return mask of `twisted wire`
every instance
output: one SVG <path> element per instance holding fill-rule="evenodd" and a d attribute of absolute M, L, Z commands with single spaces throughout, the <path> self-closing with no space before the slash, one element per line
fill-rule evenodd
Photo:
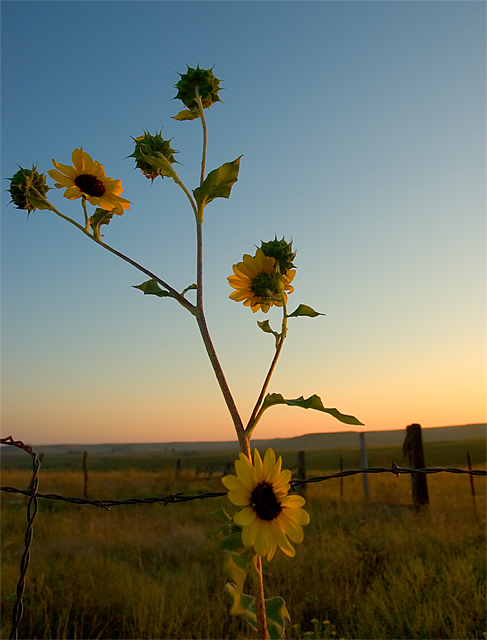
<path fill-rule="evenodd" d="M 30 549 L 33 533 L 33 523 L 38 510 L 37 494 L 38 482 L 38 474 L 41 464 L 36 452 L 29 446 L 20 441 L 14 441 L 12 437 L 8 436 L 9 437 L 0 439 L 0 443 L 14 446 L 23 450 L 32 457 L 33 469 L 32 477 L 28 491 L 22 492 L 30 497 L 27 506 L 27 525 L 24 537 L 24 549 L 20 563 L 20 574 L 16 592 L 17 596 L 12 615 L 12 629 L 9 637 L 10 640 L 18 638 L 18 628 L 22 618 L 23 612 L 23 596 L 25 585 L 25 578 L 30 560 Z"/>

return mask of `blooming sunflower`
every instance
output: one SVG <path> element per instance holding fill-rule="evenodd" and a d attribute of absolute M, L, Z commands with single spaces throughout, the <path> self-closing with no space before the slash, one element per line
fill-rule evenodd
<path fill-rule="evenodd" d="M 236 476 L 230 475 L 222 477 L 222 482 L 229 491 L 228 496 L 233 504 L 243 507 L 234 517 L 234 522 L 243 527 L 242 538 L 244 546 L 249 547 L 253 546 L 257 555 L 266 556 L 268 560 L 272 560 L 278 545 L 289 557 L 294 557 L 295 550 L 288 540 L 299 544 L 303 539 L 302 526 L 308 524 L 310 520 L 308 513 L 302 507 L 305 503 L 304 497 L 296 495 L 288 495 L 291 470 L 281 470 L 282 458 L 277 459 L 273 450 L 269 448 L 266 453 L 263 462 L 258 451 L 254 449 L 254 463 L 243 453 L 239 453 L 239 459 L 235 463 Z"/>
<path fill-rule="evenodd" d="M 244 306 L 250 306 L 253 313 L 260 309 L 266 314 L 272 305 L 283 307 L 280 298 L 282 288 L 285 301 L 287 302 L 287 293 L 291 293 L 295 290 L 290 284 L 294 278 L 296 271 L 292 269 L 287 270 L 286 274 L 282 275 L 274 268 L 275 258 L 266 256 L 260 247 L 253 257 L 247 254 L 243 255 L 243 261 L 233 265 L 234 275 L 227 277 L 230 286 L 236 290 L 229 295 L 231 299 L 238 302 L 243 302 Z"/>
<path fill-rule="evenodd" d="M 86 199 L 93 205 L 108 211 L 114 210 L 117 215 L 122 215 L 125 209 L 130 207 L 131 202 L 119 196 L 123 192 L 122 181 L 106 177 L 104 166 L 93 160 L 89 154 L 83 151 L 83 147 L 73 150 L 72 159 L 73 166 L 63 165 L 52 159 L 52 163 L 56 168 L 48 171 L 50 177 L 56 181 L 55 186 L 59 188 L 65 188 L 64 197 L 73 200 L 81 197 Z"/>

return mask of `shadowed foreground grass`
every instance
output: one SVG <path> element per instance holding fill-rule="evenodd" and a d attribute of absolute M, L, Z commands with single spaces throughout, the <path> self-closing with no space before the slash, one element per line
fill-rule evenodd
<path fill-rule="evenodd" d="M 305 539 L 292 560 L 278 552 L 274 560 L 264 566 L 267 596 L 282 595 L 293 619 L 286 631 L 286 638 L 422 638 L 481 639 L 485 630 L 485 478 L 475 478 L 479 518 L 474 513 L 468 476 L 440 474 L 428 477 L 430 508 L 421 513 L 411 509 L 411 484 L 410 477 L 370 476 L 371 503 L 364 504 L 361 476 L 343 479 L 344 497 L 341 501 L 339 479 L 308 486 L 308 505 L 312 523 L 305 528 Z M 222 566 L 223 556 L 218 547 L 221 533 L 209 514 L 222 506 L 232 513 L 232 506 L 225 497 L 186 504 L 116 506 L 108 512 L 98 508 L 42 500 L 34 526 L 31 563 L 26 581 L 25 612 L 19 631 L 19 638 L 252 638 L 252 631 L 238 618 L 229 616 L 229 603 L 223 591 L 226 580 Z M 126 471 L 90 473 L 90 499 L 121 499 L 162 495 L 177 491 L 223 490 L 219 479 L 201 480 L 184 471 L 177 485 L 171 472 Z M 26 519 L 24 497 L 2 494 L 2 639 L 9 635 Z M 81 497 L 84 488 L 81 472 L 42 472 L 39 491 Z M 4 471 L 1 484 L 27 488 L 31 476 L 25 471 Z"/>

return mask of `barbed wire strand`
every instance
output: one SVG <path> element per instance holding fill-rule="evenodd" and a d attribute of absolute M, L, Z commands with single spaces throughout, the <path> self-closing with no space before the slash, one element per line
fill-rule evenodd
<path fill-rule="evenodd" d="M 20 441 L 14 441 L 10 435 L 6 438 L 0 439 L 0 444 L 13 445 L 26 451 L 33 458 L 33 474 L 29 490 L 22 490 L 11 487 L 0 487 L 1 491 L 29 496 L 29 501 L 27 507 L 27 517 L 28 523 L 25 535 L 25 546 L 20 567 L 20 576 L 17 588 L 17 599 L 13 613 L 13 626 L 10 639 L 16 639 L 18 635 L 18 627 L 22 617 L 23 609 L 22 597 L 24 590 L 25 577 L 30 557 L 30 545 L 32 538 L 32 525 L 38 509 L 37 499 L 59 500 L 75 504 L 84 504 L 96 506 L 108 510 L 113 506 L 133 504 L 143 504 L 164 503 L 164 505 L 226 496 L 228 492 L 208 492 L 195 495 L 187 495 L 183 492 L 170 494 L 166 496 L 143 498 L 133 498 L 125 500 L 91 500 L 79 498 L 71 498 L 54 494 L 41 494 L 37 492 L 40 463 L 36 453 L 31 448 Z M 382 467 L 375 467 L 363 469 L 346 470 L 332 474 L 304 479 L 295 479 L 290 481 L 291 488 L 294 489 L 301 485 L 320 482 L 336 478 L 341 478 L 361 474 L 392 473 L 397 477 L 404 474 L 422 474 L 427 475 L 441 473 L 466 474 L 472 476 L 487 476 L 487 470 L 468 470 L 457 468 L 435 468 L 413 469 L 399 467 L 393 462 L 390 468 Z"/>
<path fill-rule="evenodd" d="M 29 446 L 20 441 L 14 441 L 12 437 L 8 436 L 9 437 L 0 439 L 0 443 L 14 446 L 20 448 L 30 455 L 32 459 L 33 469 L 29 490 L 22 492 L 30 497 L 27 506 L 27 525 L 24 537 L 24 549 L 20 563 L 20 574 L 16 592 L 17 596 L 12 615 L 12 629 L 9 638 L 16 640 L 18 637 L 18 628 L 23 615 L 23 596 L 25 585 L 25 578 L 30 560 L 30 549 L 33 533 L 33 523 L 38 510 L 37 494 L 38 482 L 38 474 L 41 464 L 36 452 Z"/>

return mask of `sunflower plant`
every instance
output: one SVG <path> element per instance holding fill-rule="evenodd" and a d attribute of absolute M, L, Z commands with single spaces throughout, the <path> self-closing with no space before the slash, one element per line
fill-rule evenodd
<path fill-rule="evenodd" d="M 88 238 L 137 269 L 150 279 L 134 286 L 145 294 L 173 299 L 194 316 L 234 426 L 241 451 L 235 463 L 235 473 L 222 477 L 230 503 L 238 510 L 231 516 L 224 509 L 214 514 L 220 521 L 225 533 L 221 542 L 225 568 L 231 580 L 225 588 L 231 599 L 231 614 L 242 616 L 256 631 L 259 638 L 279 638 L 283 636 L 288 613 L 283 599 L 277 596 L 265 599 L 262 562 L 271 562 L 277 551 L 293 558 L 296 552 L 294 545 L 303 541 L 303 528 L 309 521 L 304 498 L 292 493 L 291 470 L 282 470 L 282 460 L 269 448 L 262 459 L 258 450 L 251 451 L 251 436 L 267 408 L 280 404 L 325 412 L 346 424 L 361 425 L 360 421 L 333 408 L 326 408 L 318 395 L 286 399 L 281 394 L 267 392 L 288 331 L 288 319 L 300 317 L 314 318 L 325 315 L 302 303 L 288 314 L 288 297 L 293 294 L 296 271 L 293 242 L 276 238 L 262 242 L 253 254 L 245 254 L 240 262 L 233 265 L 233 274 L 228 277 L 231 300 L 242 303 L 254 313 L 267 313 L 275 306 L 281 313 L 280 327 L 273 330 L 268 319 L 256 321 L 259 328 L 275 338 L 274 354 L 252 412 L 246 424 L 241 418 L 210 337 L 203 307 L 203 220 L 206 206 L 218 198 L 229 198 L 239 175 L 241 156 L 207 173 L 206 164 L 208 138 L 205 111 L 220 101 L 221 80 L 214 75 L 213 70 L 198 67 L 188 67 L 174 86 L 185 108 L 172 118 L 178 122 L 200 119 L 203 132 L 200 181 L 192 191 L 181 180 L 176 169 L 175 149 L 162 136 L 162 130 L 151 135 L 148 130 L 133 138 L 135 149 L 129 156 L 143 175 L 150 180 L 169 178 L 184 192 L 195 220 L 197 244 L 196 281 L 180 291 L 134 260 L 102 240 L 101 227 L 109 225 L 114 215 L 121 216 L 130 209 L 132 202 L 122 197 L 122 181 L 107 177 L 104 166 L 88 154 L 81 146 L 73 150 L 70 165 L 52 159 L 53 167 L 46 172 L 67 200 L 81 200 L 82 221 L 58 211 L 49 199 L 46 177 L 34 164 L 31 169 L 19 168 L 10 180 L 11 203 L 28 214 L 36 210 L 48 210 L 76 227 Z M 196 303 L 187 298 L 187 293 L 196 290 Z M 247 582 L 252 594 L 245 593 Z"/>

